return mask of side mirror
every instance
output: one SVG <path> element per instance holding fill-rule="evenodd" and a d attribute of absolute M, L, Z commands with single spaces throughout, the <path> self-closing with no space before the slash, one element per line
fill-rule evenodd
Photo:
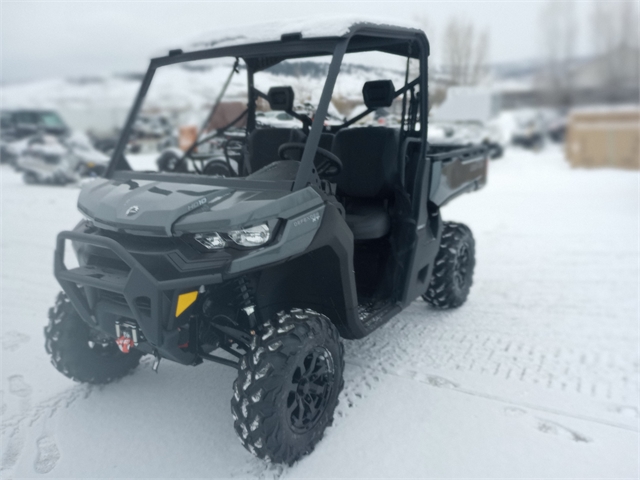
<path fill-rule="evenodd" d="M 271 87 L 268 92 L 267 96 L 271 109 L 275 111 L 283 111 L 287 112 L 293 110 L 294 100 L 294 93 L 292 87 L 288 86 L 282 87 Z"/>

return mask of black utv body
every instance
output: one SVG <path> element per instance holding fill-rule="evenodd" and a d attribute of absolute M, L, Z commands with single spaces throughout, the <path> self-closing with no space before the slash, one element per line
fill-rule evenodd
<path fill-rule="evenodd" d="M 256 456 L 289 464 L 311 451 L 331 421 L 342 385 L 343 351 L 340 338 L 357 339 L 368 335 L 421 296 L 435 308 L 459 307 L 469 294 L 474 266 L 474 241 L 467 226 L 442 222 L 439 208 L 457 195 L 478 189 L 486 183 L 487 153 L 483 148 L 427 144 L 428 96 L 427 74 L 428 40 L 421 30 L 357 22 L 336 36 L 309 36 L 302 32 L 286 33 L 276 40 L 258 43 L 234 42 L 185 52 L 178 50 L 152 61 L 105 176 L 83 188 L 77 205 L 86 219 L 73 230 L 59 233 L 55 255 L 55 275 L 63 289 L 50 313 L 45 343 L 57 369 L 75 380 L 101 384 L 130 373 L 144 353 L 192 366 L 209 360 L 239 369 L 232 400 L 232 413 L 241 443 Z M 127 138 L 157 69 L 182 62 L 226 56 L 244 61 L 248 83 L 246 119 L 246 159 L 239 177 L 207 176 L 197 167 L 157 172 L 135 172 L 124 154 Z M 397 90 L 390 80 L 381 79 L 363 84 L 364 113 L 340 125 L 323 125 L 344 54 L 368 51 L 385 52 L 419 62 L 419 75 Z M 253 74 L 283 60 L 331 54 L 326 81 L 313 119 L 293 111 L 294 93 L 290 86 L 272 87 L 266 95 L 254 87 Z M 256 103 L 259 98 L 301 120 L 301 129 L 256 128 Z M 366 114 L 389 105 L 402 98 L 402 121 L 397 127 L 355 126 Z M 71 241 L 80 266 L 67 269 L 64 258 L 67 241 Z M 181 161 L 196 161 L 193 148 Z"/>

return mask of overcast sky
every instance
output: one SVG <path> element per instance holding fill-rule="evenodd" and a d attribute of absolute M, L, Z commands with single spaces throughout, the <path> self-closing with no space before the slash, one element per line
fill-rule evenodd
<path fill-rule="evenodd" d="M 59 76 L 95 75 L 116 72 L 144 71 L 148 60 L 160 47 L 169 46 L 188 36 L 228 26 L 291 18 L 333 16 L 342 14 L 365 15 L 401 20 L 427 18 L 428 22 L 427 32 L 433 51 L 438 52 L 446 22 L 454 15 L 475 21 L 479 28 L 487 28 L 490 33 L 490 62 L 503 62 L 540 58 L 540 11 L 545 1 L 464 1 L 378 2 L 374 1 L 270 2 L 190 2 L 173 1 L 169 2 L 41 1 L 37 2 L 1 0 L 1 81 L 12 82 Z M 590 0 L 576 4 L 580 21 L 580 52 L 586 51 L 586 20 L 591 7 Z"/>

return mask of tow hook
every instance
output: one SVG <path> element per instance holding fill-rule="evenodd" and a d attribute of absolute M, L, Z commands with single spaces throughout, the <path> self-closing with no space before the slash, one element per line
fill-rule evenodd
<path fill-rule="evenodd" d="M 155 358 L 154 362 L 152 366 L 152 370 L 156 373 L 158 373 L 158 370 L 161 358 L 157 350 L 155 348 L 153 353 L 155 357 Z"/>
<path fill-rule="evenodd" d="M 115 325 L 116 335 L 116 343 L 121 351 L 126 354 L 134 347 L 138 345 L 139 341 L 139 334 L 137 326 L 133 324 L 125 322 L 116 321 Z"/>

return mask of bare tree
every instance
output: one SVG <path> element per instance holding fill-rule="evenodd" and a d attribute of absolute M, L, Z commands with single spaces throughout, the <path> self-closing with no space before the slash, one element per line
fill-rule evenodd
<path fill-rule="evenodd" d="M 570 106 L 573 100 L 575 86 L 574 82 L 573 67 L 578 31 L 575 7 L 574 3 L 549 0 L 542 8 L 539 19 L 543 37 L 542 42 L 545 58 L 545 67 L 543 71 L 541 81 L 550 103 L 565 107 Z"/>
<path fill-rule="evenodd" d="M 430 58 L 430 64 L 434 65 L 438 63 L 439 59 L 436 50 L 433 45 L 439 43 L 431 41 L 436 37 L 437 32 L 435 22 L 432 22 L 425 14 L 419 14 L 415 16 L 415 21 L 421 25 L 422 29 L 427 36 L 430 44 L 430 50 L 429 54 Z"/>
<path fill-rule="evenodd" d="M 446 90 L 441 83 L 439 73 L 439 59 L 438 50 L 433 46 L 437 46 L 439 42 L 432 41 L 436 36 L 436 30 L 434 22 L 431 22 L 426 15 L 420 14 L 415 17 L 415 20 L 420 23 L 428 38 L 430 43 L 428 74 L 429 90 L 428 88 L 429 100 L 428 104 L 430 110 L 433 106 L 441 104 L 446 96 Z M 410 68 L 409 75 L 411 79 L 415 78 L 420 74 L 419 69 L 420 61 L 413 58 L 410 62 Z"/>
<path fill-rule="evenodd" d="M 595 1 L 593 5 L 591 19 L 593 50 L 597 60 L 596 79 L 605 90 L 607 99 L 613 101 L 623 94 L 622 89 L 638 85 L 640 78 L 638 7 L 636 2 L 609 2 Z"/>
<path fill-rule="evenodd" d="M 452 85 L 471 85 L 478 84 L 487 73 L 487 62 L 489 42 L 489 35 L 487 31 L 477 32 L 472 21 L 455 17 L 450 19 L 445 29 L 444 35 L 442 60 L 444 69 L 448 71 Z"/>
<path fill-rule="evenodd" d="M 591 14 L 592 34 L 593 47 L 596 54 L 600 54 L 609 53 L 620 48 L 638 48 L 638 16 L 637 3 L 633 2 L 612 2 L 594 1 Z"/>

